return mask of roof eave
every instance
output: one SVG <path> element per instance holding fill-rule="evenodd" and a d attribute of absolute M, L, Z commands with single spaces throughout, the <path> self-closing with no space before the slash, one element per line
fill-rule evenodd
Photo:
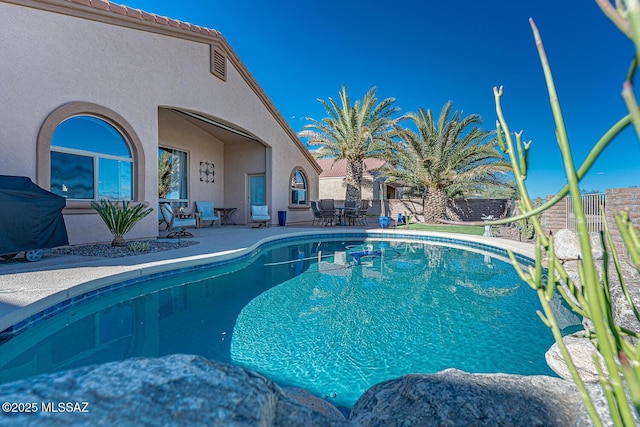
<path fill-rule="evenodd" d="M 3 2 L 58 13 L 90 20 L 169 36 L 213 45 L 225 53 L 230 63 L 234 66 L 245 81 L 314 168 L 319 175 L 323 171 L 313 156 L 263 90 L 220 32 L 214 30 L 150 13 L 102 0 L 0 0 Z"/>

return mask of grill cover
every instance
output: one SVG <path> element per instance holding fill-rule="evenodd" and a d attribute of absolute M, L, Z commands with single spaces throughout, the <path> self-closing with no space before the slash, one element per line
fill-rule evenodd
<path fill-rule="evenodd" d="M 35 184 L 27 177 L 0 175 L 0 254 L 9 254 L 23 251 L 52 248 L 69 244 L 62 211 L 66 204 L 66 199 L 41 188 Z"/>

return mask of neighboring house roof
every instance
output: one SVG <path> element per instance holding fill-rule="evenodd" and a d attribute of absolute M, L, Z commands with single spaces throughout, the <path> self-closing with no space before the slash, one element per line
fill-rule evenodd
<path fill-rule="evenodd" d="M 334 163 L 335 159 L 331 158 L 325 158 L 321 159 L 317 159 L 317 162 L 323 170 L 319 178 L 342 177 L 346 177 L 346 171 L 347 161 L 344 159 L 338 161 Z M 364 161 L 364 170 L 369 171 L 380 168 L 386 164 L 387 162 L 383 160 L 371 158 L 366 158 Z"/>
<path fill-rule="evenodd" d="M 24 0 L 3 0 L 6 2 L 20 5 L 78 17 L 85 19 L 161 34 L 173 37 L 209 43 L 223 50 L 227 57 L 274 118 L 295 143 L 300 150 L 316 168 L 317 172 L 321 171 L 315 159 L 262 89 L 238 56 L 219 32 L 215 30 L 162 16 L 146 12 L 123 5 L 116 4 L 106 0 L 44 0 L 25 4 Z"/>

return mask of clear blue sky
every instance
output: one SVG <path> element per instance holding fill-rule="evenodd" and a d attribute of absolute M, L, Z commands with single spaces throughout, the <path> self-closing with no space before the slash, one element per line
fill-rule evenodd
<path fill-rule="evenodd" d="M 524 130 L 524 139 L 533 141 L 530 156 L 529 190 L 533 196 L 553 194 L 566 182 L 564 175 L 544 79 L 528 21 L 531 16 L 540 30 L 551 65 L 575 160 L 579 164 L 603 133 L 627 112 L 619 94 L 633 55 L 633 46 L 602 13 L 593 0 L 568 0 L 400 1 L 396 2 L 333 0 L 318 2 L 291 0 L 280 1 L 150 0 L 123 0 L 125 5 L 220 31 L 296 132 L 302 130 L 306 117 L 323 118 L 326 114 L 317 99 L 337 98 L 342 84 L 346 84 L 352 99 L 361 98 L 370 87 L 377 86 L 379 99 L 393 96 L 403 112 L 415 111 L 419 107 L 429 108 L 437 113 L 449 99 L 466 114 L 476 113 L 482 115 L 486 128 L 494 130 L 496 117 L 492 87 L 504 85 L 503 108 L 512 131 Z M 605 152 L 582 184 L 582 189 L 591 190 L 640 185 L 640 143 L 629 128 Z"/>

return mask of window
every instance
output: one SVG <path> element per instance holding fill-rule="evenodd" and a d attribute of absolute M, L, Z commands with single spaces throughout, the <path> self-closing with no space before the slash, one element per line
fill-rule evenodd
<path fill-rule="evenodd" d="M 53 133 L 50 152 L 51 168 L 50 188 L 52 192 L 68 199 L 92 199 L 133 200 L 133 159 L 127 142 L 121 133 L 111 124 L 94 116 L 83 115 L 70 117 L 59 124 Z"/>
<path fill-rule="evenodd" d="M 305 205 L 308 203 L 307 198 L 307 185 L 305 176 L 301 170 L 295 170 L 291 178 L 291 205 Z"/>
<path fill-rule="evenodd" d="M 158 182 L 159 200 L 164 201 L 176 202 L 174 206 L 188 205 L 188 177 L 187 173 L 188 169 L 188 162 L 187 153 L 183 151 L 167 148 L 160 147 L 158 153 Z"/>

